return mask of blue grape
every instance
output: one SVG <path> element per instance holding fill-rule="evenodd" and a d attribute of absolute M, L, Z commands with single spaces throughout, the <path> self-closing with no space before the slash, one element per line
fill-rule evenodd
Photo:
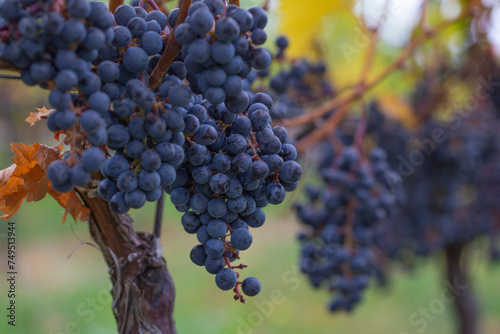
<path fill-rule="evenodd" d="M 176 188 L 171 192 L 170 197 L 172 203 L 177 206 L 185 205 L 189 204 L 190 197 L 189 193 L 186 189 L 182 188 Z"/>
<path fill-rule="evenodd" d="M 211 239 L 206 242 L 205 247 L 205 251 L 208 257 L 215 259 L 220 257 L 223 256 L 225 250 L 225 246 L 223 241 L 219 239 Z"/>
<path fill-rule="evenodd" d="M 252 214 L 246 215 L 245 215 L 244 219 L 247 224 L 251 227 L 256 228 L 261 227 L 264 223 L 266 218 L 265 214 L 260 208 L 256 208 L 254 212 Z"/>
<path fill-rule="evenodd" d="M 223 220 L 219 219 L 215 219 L 211 221 L 210 222 L 207 227 L 207 233 L 213 238 L 221 238 L 226 234 L 227 230 L 227 228 L 226 224 Z"/>
<path fill-rule="evenodd" d="M 111 61 L 107 60 L 106 60 L 102 62 L 101 62 L 98 67 L 98 71 L 99 75 L 104 82 L 106 82 L 110 83 L 114 82 L 118 79 L 119 75 L 119 68 L 117 64 Z"/>
<path fill-rule="evenodd" d="M 130 139 L 130 135 L 126 128 L 123 125 L 119 124 L 114 124 L 107 128 L 107 140 L 108 146 L 109 146 L 116 149 L 124 147 L 128 142 Z"/>
<path fill-rule="evenodd" d="M 203 245 L 205 245 L 207 241 L 211 239 L 212 237 L 208 234 L 206 226 L 201 226 L 198 230 L 196 234 L 197 234 L 197 238 L 199 242 Z M 203 249 L 203 251 L 206 257 L 206 254 Z"/>
<path fill-rule="evenodd" d="M 161 35 L 162 30 L 160 26 L 157 22 L 153 20 L 154 21 L 148 21 L 146 24 L 148 33 L 149 32 L 154 32 L 158 34 L 159 35 Z M 162 45 L 163 47 L 163 42 Z"/>
<path fill-rule="evenodd" d="M 115 179 L 122 173 L 129 170 L 129 162 L 123 157 L 119 155 L 114 155 L 114 156 L 107 160 L 105 167 L 105 173 L 110 177 Z"/>
<path fill-rule="evenodd" d="M 245 295 L 250 296 L 256 296 L 261 290 L 261 284 L 259 280 L 257 278 L 253 277 L 248 277 L 243 280 L 242 285 L 242 290 Z"/>
<path fill-rule="evenodd" d="M 99 196 L 104 200 L 109 202 L 115 193 L 118 192 L 118 189 L 115 181 L 110 179 L 106 178 L 99 183 L 97 191 Z"/>
<path fill-rule="evenodd" d="M 224 268 L 217 273 L 216 278 L 216 284 L 220 289 L 225 291 L 233 289 L 236 284 L 237 280 L 237 276 L 234 270 L 233 270 L 229 268 Z"/>
<path fill-rule="evenodd" d="M 238 229 L 234 231 L 233 231 L 231 235 L 231 243 L 236 249 L 241 250 L 245 250 L 249 248 L 252 243 L 253 239 L 252 235 L 248 230 L 244 229 Z"/>
<path fill-rule="evenodd" d="M 258 70 L 264 70 L 268 68 L 270 66 L 271 62 L 271 57 L 270 53 L 266 50 L 262 48 L 256 48 L 252 50 L 251 49 L 249 56 L 249 61 L 252 67 Z"/>
<path fill-rule="evenodd" d="M 210 187 L 214 193 L 221 195 L 227 193 L 225 192 L 229 189 L 230 181 L 230 180 L 228 176 L 222 173 L 217 174 L 213 175 L 210 181 Z"/>
<path fill-rule="evenodd" d="M 285 182 L 288 183 L 293 183 L 298 181 L 302 175 L 302 169 L 300 165 L 294 161 L 285 161 L 281 170 L 280 171 L 280 179 Z"/>
<path fill-rule="evenodd" d="M 247 202 L 245 196 L 240 196 L 236 198 L 229 198 L 227 201 L 227 206 L 230 211 L 237 214 L 241 213 L 245 210 L 247 206 Z"/>
<path fill-rule="evenodd" d="M 136 47 L 130 47 L 125 53 L 123 57 L 123 64 L 127 70 L 133 73 L 138 73 L 146 69 L 148 65 L 148 54 L 143 49 Z"/>
<path fill-rule="evenodd" d="M 227 42 L 231 42 L 237 38 L 240 33 L 240 27 L 237 21 L 230 17 L 225 17 L 218 20 L 215 27 L 215 32 L 218 38 L 222 41 Z"/>
<path fill-rule="evenodd" d="M 60 160 L 56 161 L 55 161 L 50 164 L 47 170 L 47 175 L 50 180 L 51 180 L 53 186 L 54 185 L 62 185 L 70 181 L 70 169 L 68 165 L 64 162 Z"/>
<path fill-rule="evenodd" d="M 207 258 L 203 245 L 197 245 L 191 250 L 190 254 L 190 258 L 192 262 L 199 266 L 203 266 L 205 265 L 205 261 Z"/>
<path fill-rule="evenodd" d="M 205 262 L 205 267 L 207 271 L 211 274 L 216 274 L 225 267 L 225 262 L 224 257 L 212 258 L 207 256 Z M 205 255 L 206 257 L 206 252 Z"/>
<path fill-rule="evenodd" d="M 119 214 L 123 214 L 129 211 L 130 207 L 129 206 L 125 200 L 125 194 L 121 192 L 116 192 L 112 197 L 109 202 L 109 206 L 112 211 Z"/>
<path fill-rule="evenodd" d="M 222 218 L 227 212 L 227 206 L 224 200 L 219 198 L 214 198 L 209 201 L 207 208 L 208 213 L 214 218 Z"/>
<path fill-rule="evenodd" d="M 67 93 L 61 90 L 56 89 L 56 90 L 51 91 L 49 95 L 49 102 L 54 108 L 58 109 L 62 109 L 69 108 L 69 107 L 71 100 L 70 94 Z"/>
<path fill-rule="evenodd" d="M 146 31 L 147 33 L 147 28 L 146 21 L 142 18 L 138 17 L 134 17 L 127 22 L 127 28 L 129 29 L 131 33 L 134 38 L 140 38 Z M 134 54 L 135 57 L 138 54 Z"/>
<path fill-rule="evenodd" d="M 193 168 L 192 175 L 194 181 L 200 184 L 205 184 L 209 183 L 209 182 L 212 177 L 212 173 L 209 167 L 207 166 L 201 166 L 194 169 Z"/>
<path fill-rule="evenodd" d="M 114 43 L 115 43 L 117 47 L 124 47 L 128 45 L 129 45 L 132 40 L 132 35 L 129 29 L 125 27 L 121 26 L 118 26 L 114 28 Z"/>
<path fill-rule="evenodd" d="M 200 220 L 197 214 L 196 214 L 192 212 L 187 212 L 181 217 L 181 222 L 184 228 L 188 233 L 192 233 L 192 234 L 196 233 L 197 230 L 201 224 Z"/>
<path fill-rule="evenodd" d="M 139 172 L 137 176 L 138 178 L 138 187 L 144 191 L 147 192 L 152 191 L 160 187 L 161 182 L 161 178 L 157 171 L 149 171 L 145 169 L 144 169 Z"/>
<path fill-rule="evenodd" d="M 160 53 L 163 47 L 163 42 L 159 33 L 152 31 L 146 31 L 142 36 L 140 42 L 141 47 L 145 50 L 148 55 L 152 55 Z"/>
<path fill-rule="evenodd" d="M 247 143 L 245 137 L 242 136 L 238 134 L 232 134 L 227 138 L 225 149 L 232 155 L 236 155 L 245 151 L 247 147 Z"/>
<path fill-rule="evenodd" d="M 97 112 L 103 113 L 109 110 L 109 107 L 111 102 L 109 96 L 102 92 L 96 92 L 89 96 L 88 101 L 89 106 L 94 110 L 99 111 Z"/>
<path fill-rule="evenodd" d="M 199 35 L 204 35 L 210 31 L 213 25 L 214 17 L 210 11 L 201 9 L 194 12 L 190 17 L 191 21 L 191 27 L 194 32 Z"/>
<path fill-rule="evenodd" d="M 267 13 L 260 7 L 253 7 L 248 10 L 251 14 L 253 16 L 254 22 L 253 27 L 252 25 L 252 30 L 259 28 L 264 29 L 267 24 L 268 20 Z"/>
<path fill-rule="evenodd" d="M 132 7 L 128 5 L 124 4 L 117 7 L 114 12 L 114 17 L 115 21 L 118 25 L 125 26 L 126 26 L 129 21 L 133 18 L 136 17 L 136 13 L 133 7 Z"/>
<path fill-rule="evenodd" d="M 207 209 L 208 202 L 208 198 L 205 195 L 201 194 L 196 194 L 191 197 L 189 204 L 192 210 L 197 213 L 199 214 L 204 213 Z"/>
<path fill-rule="evenodd" d="M 187 23 L 182 23 L 178 25 L 174 31 L 175 37 L 177 41 L 181 44 L 189 44 L 193 42 L 196 38 L 196 34 L 194 32 L 191 28 L 191 25 Z"/>
<path fill-rule="evenodd" d="M 154 20 L 155 21 L 160 25 L 162 31 L 166 27 L 167 23 L 167 18 L 163 12 L 157 10 L 153 10 L 146 15 L 145 20 L 146 22 Z"/>
<path fill-rule="evenodd" d="M 81 157 L 81 161 L 82 165 L 87 171 L 94 172 L 100 170 L 106 159 L 106 155 L 101 149 L 94 147 L 90 147 L 83 151 Z"/>
<path fill-rule="evenodd" d="M 64 70 L 58 72 L 55 78 L 58 88 L 65 91 L 68 90 L 72 89 L 73 87 L 77 86 L 78 82 L 78 77 L 74 71 L 68 69 L 64 69 Z"/>
<path fill-rule="evenodd" d="M 230 62 L 231 60 L 235 55 L 235 48 L 233 44 L 229 42 L 219 41 L 215 41 L 211 46 L 211 54 L 214 61 L 220 64 L 226 64 Z M 267 67 L 270 65 L 266 66 Z"/>
<path fill-rule="evenodd" d="M 61 34 L 61 36 L 65 42 L 70 43 L 82 42 L 85 39 L 87 32 L 85 25 L 80 21 L 76 19 L 70 19 L 65 22 Z"/>
<path fill-rule="evenodd" d="M 125 196 L 124 196 L 126 204 L 131 208 L 135 208 L 137 209 L 143 207 L 146 201 L 146 195 L 143 190 L 137 189 L 133 190 L 133 191 L 125 193 Z"/>
<path fill-rule="evenodd" d="M 256 45 L 261 45 L 265 43 L 267 39 L 267 35 L 265 31 L 264 30 L 260 28 L 257 28 L 252 31 L 251 38 L 252 42 Z"/>
<path fill-rule="evenodd" d="M 88 50 L 93 50 L 97 52 L 97 50 L 98 50 L 106 44 L 106 38 L 105 34 L 101 29 L 93 27 L 92 27 L 87 30 L 87 34 L 83 43 L 83 47 Z"/>
<path fill-rule="evenodd" d="M 129 171 L 128 171 L 121 173 L 117 179 L 116 183 L 119 190 L 125 193 L 131 192 L 132 191 L 136 189 L 138 185 L 137 178 L 135 174 Z"/>

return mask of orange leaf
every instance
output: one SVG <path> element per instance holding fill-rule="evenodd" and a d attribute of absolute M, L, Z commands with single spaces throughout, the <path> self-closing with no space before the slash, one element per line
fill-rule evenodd
<path fill-rule="evenodd" d="M 79 219 L 83 221 L 87 220 L 90 214 L 89 208 L 85 207 L 80 199 L 77 195 L 75 189 L 67 193 L 62 193 L 55 191 L 49 183 L 48 189 L 48 193 L 55 198 L 58 203 L 65 209 L 62 220 L 63 224 L 65 223 L 68 212 L 73 217 L 75 221 Z"/>
<path fill-rule="evenodd" d="M 14 172 L 16 168 L 16 165 L 14 164 L 5 169 L 0 171 L 0 186 L 2 186 L 2 187 L 8 183 L 9 179 Z"/>
<path fill-rule="evenodd" d="M 30 112 L 30 115 L 24 120 L 29 123 L 32 127 L 34 124 L 42 119 L 46 118 L 51 114 L 53 110 L 49 109 L 45 108 L 47 107 L 44 107 L 40 108 L 36 108 L 37 112 Z"/>
<path fill-rule="evenodd" d="M 2 176 L 0 191 L 0 209 L 4 214 L 0 218 L 7 220 L 18 211 L 23 201 L 27 195 L 27 191 L 24 187 L 24 180 L 19 177 L 14 175 L 14 171 L 12 171 L 12 167 L 16 165 L 13 165 L 8 168 L 0 172 Z M 8 179 L 4 179 L 7 175 L 8 175 Z"/>
<path fill-rule="evenodd" d="M 44 170 L 40 167 L 37 163 L 31 170 L 29 174 L 24 175 L 24 186 L 28 192 L 28 195 L 26 199 L 27 202 L 37 201 L 43 199 L 47 192 L 48 178 Z"/>
<path fill-rule="evenodd" d="M 8 219 L 19 210 L 23 199 L 29 202 L 40 200 L 46 196 L 48 185 L 48 179 L 46 175 L 46 169 L 51 162 L 58 159 L 60 152 L 60 146 L 50 147 L 36 143 L 32 145 L 28 145 L 20 143 L 10 143 L 12 151 L 16 155 L 12 159 L 14 164 L 0 172 L 0 209 L 4 214 L 1 218 Z"/>

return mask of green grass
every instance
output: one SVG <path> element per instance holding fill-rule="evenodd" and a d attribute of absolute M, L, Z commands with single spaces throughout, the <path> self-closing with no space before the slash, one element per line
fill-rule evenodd
<path fill-rule="evenodd" d="M 293 239 L 299 225 L 281 209 L 270 210 L 268 220 L 263 228 L 254 231 L 254 243 L 249 251 L 243 252 L 243 263 L 250 265 L 244 272 L 245 276 L 257 276 L 264 286 L 261 294 L 243 305 L 233 301 L 231 292 L 222 292 L 215 286 L 214 277 L 190 262 L 188 253 L 196 243 L 194 236 L 186 234 L 180 225 L 180 214 L 167 204 L 164 220 L 164 253 L 176 285 L 175 317 L 179 333 L 333 333 L 412 334 L 421 328 L 410 324 L 409 316 L 439 300 L 443 285 L 441 276 L 442 266 L 439 260 L 426 261 L 410 274 L 395 271 L 388 289 L 369 289 L 362 304 L 353 314 L 330 314 L 325 310 L 329 295 L 321 290 L 314 290 L 297 270 L 298 246 Z M 80 242 L 71 230 L 82 240 L 91 241 L 85 223 L 79 222 L 75 225 L 70 218 L 65 225 L 60 224 L 61 210 L 51 198 L 38 203 L 25 204 L 15 217 L 18 233 L 18 294 L 17 325 L 15 329 L 7 327 L 4 319 L 0 324 L 0 333 L 78 333 L 83 334 L 116 333 L 108 292 L 111 288 L 106 267 L 99 251 L 86 245 L 79 247 L 68 260 L 67 257 Z M 500 293 L 497 288 L 500 275 L 500 268 L 488 265 L 485 261 L 474 259 L 472 290 L 477 292 L 482 312 L 483 333 L 498 333 L 500 329 Z M 454 334 L 453 307 L 447 303 L 443 311 L 428 323 L 424 333 Z M 154 207 L 150 205 L 133 213 L 137 230 L 150 230 Z M 3 303 L 6 286 L 0 285 Z"/>

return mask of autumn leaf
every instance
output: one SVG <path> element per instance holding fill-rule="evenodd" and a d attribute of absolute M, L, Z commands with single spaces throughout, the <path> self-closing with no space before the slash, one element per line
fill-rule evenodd
<path fill-rule="evenodd" d="M 0 209 L 4 214 L 1 218 L 7 220 L 18 211 L 23 201 L 26 200 L 27 202 L 38 201 L 45 197 L 48 192 L 53 197 L 66 209 L 62 218 L 64 224 L 68 212 L 75 219 L 86 220 L 90 214 L 90 210 L 84 206 L 74 190 L 68 193 L 60 193 L 51 188 L 46 172 L 47 168 L 51 163 L 59 158 L 62 146 L 51 147 L 37 143 L 30 145 L 19 143 L 10 143 L 11 149 L 14 154 L 12 160 L 14 164 L 5 169 L 0 172 Z"/>
<path fill-rule="evenodd" d="M 325 21 L 328 21 L 332 14 L 349 11 L 350 12 L 352 4 L 343 0 L 321 1 L 306 4 L 301 0 L 288 0 L 279 2 L 279 10 L 280 16 L 279 27 L 279 31 L 286 34 L 290 41 L 290 45 L 287 49 L 287 55 L 293 58 L 302 57 L 314 58 L 318 56 L 317 51 L 317 44 L 322 39 L 323 25 Z"/>
<path fill-rule="evenodd" d="M 48 180 L 45 174 L 46 169 L 51 162 L 59 158 L 60 151 L 60 147 L 50 147 L 36 143 L 32 145 L 28 145 L 20 143 L 10 143 L 11 149 L 14 154 L 12 160 L 14 164 L 5 169 L 0 172 L 0 182 L 2 186 L 0 189 L 0 209 L 4 214 L 1 218 L 7 220 L 18 211 L 24 199 L 29 202 L 41 200 L 47 193 Z"/>
<path fill-rule="evenodd" d="M 412 126 L 416 124 L 417 120 L 415 115 L 410 105 L 403 100 L 394 95 L 390 94 L 385 95 L 380 97 L 378 101 L 381 110 L 383 110 L 384 114 L 399 120 L 404 124 L 408 126 Z"/>
<path fill-rule="evenodd" d="M 89 208 L 85 207 L 80 199 L 77 195 L 75 189 L 67 193 L 60 193 L 54 190 L 49 183 L 48 193 L 55 198 L 58 203 L 65 209 L 62 220 L 63 224 L 65 223 L 68 212 L 75 220 L 79 219 L 83 221 L 87 220 L 90 214 Z"/>
<path fill-rule="evenodd" d="M 37 122 L 41 120 L 42 119 L 47 118 L 53 111 L 53 109 L 48 109 L 45 107 L 41 107 L 43 108 L 36 108 L 37 112 L 30 112 L 30 115 L 24 120 L 27 122 L 32 126 Z"/>
<path fill-rule="evenodd" d="M 12 165 L 5 170 L 0 171 L 0 209 L 4 214 L 0 218 L 7 220 L 18 211 L 21 205 L 23 200 L 27 197 L 27 191 L 24 186 L 24 180 L 20 177 L 15 174 L 16 165 Z"/>

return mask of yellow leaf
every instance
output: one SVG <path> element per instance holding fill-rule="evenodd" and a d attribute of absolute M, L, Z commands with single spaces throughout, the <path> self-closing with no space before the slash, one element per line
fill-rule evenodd
<path fill-rule="evenodd" d="M 412 126 L 417 123 L 417 119 L 412 109 L 409 104 L 404 101 L 396 96 L 391 94 L 386 94 L 388 95 L 381 96 L 378 100 L 380 108 L 386 115 L 399 120 L 404 124 L 408 126 Z"/>
<path fill-rule="evenodd" d="M 290 45 L 286 53 L 293 58 L 301 57 L 318 58 L 317 50 L 318 42 L 320 42 L 321 34 L 323 26 L 323 21 L 334 13 L 346 10 L 350 10 L 351 6 L 350 2 L 343 0 L 318 1 L 307 3 L 301 0 L 288 0 L 284 1 L 280 1 L 279 7 L 280 19 L 279 31 L 287 35 L 290 40 Z"/>
<path fill-rule="evenodd" d="M 45 107 L 41 107 L 43 108 L 36 108 L 37 112 L 30 112 L 30 115 L 24 120 L 27 122 L 32 126 L 37 122 L 41 120 L 42 119 L 47 118 L 53 111 L 53 109 L 48 109 Z"/>

